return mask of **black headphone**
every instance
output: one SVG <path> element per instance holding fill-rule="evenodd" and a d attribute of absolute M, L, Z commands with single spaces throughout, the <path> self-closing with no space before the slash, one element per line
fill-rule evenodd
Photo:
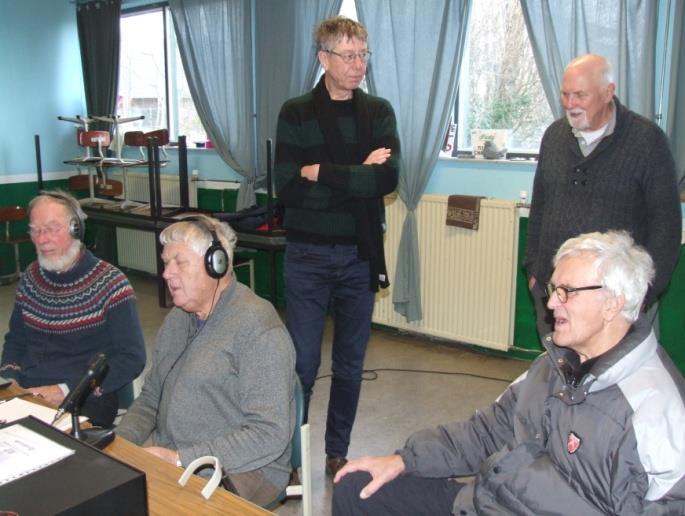
<path fill-rule="evenodd" d="M 55 191 L 41 191 L 39 196 L 45 196 L 56 200 L 67 207 L 71 213 L 71 216 L 68 228 L 69 233 L 71 237 L 77 240 L 83 240 L 85 233 L 85 228 L 84 221 L 85 215 L 80 215 L 83 213 L 77 200 L 65 192 Z"/>
<path fill-rule="evenodd" d="M 208 275 L 212 278 L 219 279 L 226 275 L 228 271 L 229 261 L 228 254 L 218 238 L 214 229 L 203 219 L 199 217 L 189 217 L 182 220 L 192 222 L 201 227 L 211 236 L 212 241 L 205 253 L 204 258 L 205 269 Z"/>

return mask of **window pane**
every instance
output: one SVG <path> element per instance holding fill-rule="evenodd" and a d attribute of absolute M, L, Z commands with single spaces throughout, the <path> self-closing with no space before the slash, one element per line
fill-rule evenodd
<path fill-rule="evenodd" d="M 474 0 L 472 7 L 470 34 L 460 80 L 458 112 L 458 149 L 472 148 L 471 133 L 472 129 L 503 129 L 510 130 L 507 145 L 508 151 L 537 153 L 542 134 L 553 118 L 539 78 L 520 6 L 519 0 Z"/>
<path fill-rule="evenodd" d="M 164 25 L 162 9 L 154 11 L 121 16 L 121 49 L 117 114 L 123 116 L 132 116 L 145 115 L 145 120 L 126 124 L 123 131 L 138 130 L 147 131 L 167 127 L 165 75 L 164 50 Z"/>
<path fill-rule="evenodd" d="M 170 73 L 171 85 L 171 96 L 174 101 L 172 108 L 172 136 L 175 140 L 178 135 L 186 135 L 189 146 L 192 142 L 205 142 L 207 138 L 205 130 L 201 122 L 190 93 L 186 77 L 184 72 L 178 47 L 174 44 L 173 58 L 170 69 L 176 73 Z"/>

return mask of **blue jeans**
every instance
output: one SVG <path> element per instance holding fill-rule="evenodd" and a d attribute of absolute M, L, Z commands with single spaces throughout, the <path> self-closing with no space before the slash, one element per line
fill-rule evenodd
<path fill-rule="evenodd" d="M 334 331 L 332 357 L 332 376 L 325 436 L 326 455 L 346 457 L 359 398 L 364 357 L 369 337 L 374 298 L 374 294 L 369 287 L 369 263 L 358 258 L 356 245 L 321 245 L 288 241 L 284 263 L 285 294 L 287 313 L 287 327 L 294 342 L 297 356 L 296 368 L 305 394 L 305 418 L 321 359 L 321 345 L 325 319 L 330 305 L 334 322 Z"/>

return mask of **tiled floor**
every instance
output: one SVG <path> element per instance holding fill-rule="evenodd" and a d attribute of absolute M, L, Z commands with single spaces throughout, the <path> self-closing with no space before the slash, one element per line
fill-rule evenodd
<path fill-rule="evenodd" d="M 373 330 L 364 366 L 369 372 L 363 386 L 357 419 L 353 432 L 349 457 L 391 453 L 403 444 L 407 436 L 413 431 L 452 419 L 468 417 L 475 409 L 493 401 L 508 383 L 527 368 L 526 362 L 480 354 L 458 346 L 453 346 L 416 337 Z M 324 475 L 323 437 L 330 380 L 326 376 L 330 371 L 330 341 L 331 327 L 329 323 L 324 340 L 324 359 L 310 407 L 310 413 L 313 484 L 313 514 L 318 516 L 330 514 L 331 482 Z M 150 278 L 130 276 L 138 297 L 139 310 L 150 358 L 157 330 L 168 310 L 157 307 L 156 284 Z M 15 285 L 0 287 L 0 332 L 4 335 L 13 303 Z M 298 500 L 290 500 L 276 509 L 276 513 L 283 516 L 300 514 L 301 504 Z M 408 370 L 442 371 L 450 374 L 412 372 Z M 489 379 L 498 378 L 506 381 Z"/>

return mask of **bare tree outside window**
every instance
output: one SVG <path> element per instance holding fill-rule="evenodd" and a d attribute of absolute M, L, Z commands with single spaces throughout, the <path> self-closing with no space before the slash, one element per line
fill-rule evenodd
<path fill-rule="evenodd" d="M 126 14 L 121 17 L 121 46 L 117 114 L 124 116 L 133 116 L 144 115 L 146 119 L 126 125 L 125 131 L 138 130 L 149 131 L 162 128 L 168 128 L 173 141 L 180 135 L 187 135 L 188 143 L 199 142 L 205 143 L 206 133 L 199 118 L 190 94 L 174 35 L 168 8 L 153 8 L 155 9 Z M 165 60 L 165 40 L 168 46 L 166 53 L 168 64 Z M 170 94 L 167 103 L 167 90 Z"/>
<path fill-rule="evenodd" d="M 533 56 L 520 5 L 518 0 L 474 0 L 471 13 L 469 41 L 462 67 L 458 105 L 458 120 L 457 141 L 459 150 L 472 148 L 471 133 L 472 129 L 509 129 L 508 149 L 512 151 L 538 153 L 540 140 L 546 128 L 554 119 L 543 90 Z"/>

